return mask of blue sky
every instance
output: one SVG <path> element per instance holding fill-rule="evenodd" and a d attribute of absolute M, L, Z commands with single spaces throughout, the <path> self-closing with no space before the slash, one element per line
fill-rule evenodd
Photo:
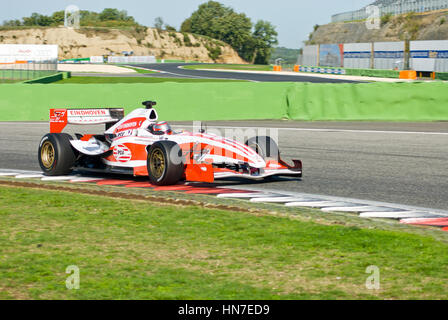
<path fill-rule="evenodd" d="M 302 46 L 303 41 L 307 39 L 315 24 L 324 24 L 330 22 L 332 14 L 358 9 L 374 1 L 372 0 L 275 0 L 217 0 L 225 5 L 233 7 L 237 12 L 243 12 L 251 18 L 253 22 L 259 19 L 268 20 L 276 26 L 279 34 L 279 45 L 291 48 L 298 48 Z M 196 10 L 199 4 L 206 2 L 206 0 L 164 0 L 160 1 L 148 0 L 68 0 L 24 0 L 9 2 L 0 12 L 0 21 L 21 18 L 29 15 L 33 12 L 48 14 L 58 10 L 63 10 L 67 5 L 74 4 L 83 10 L 100 11 L 107 7 L 117 8 L 121 10 L 125 10 L 143 25 L 152 26 L 156 17 L 161 16 L 165 22 L 178 28 L 185 19 L 190 16 L 192 12 Z"/>

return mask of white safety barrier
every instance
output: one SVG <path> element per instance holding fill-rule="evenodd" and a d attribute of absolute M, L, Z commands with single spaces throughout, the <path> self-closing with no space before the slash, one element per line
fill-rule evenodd
<path fill-rule="evenodd" d="M 393 69 L 404 70 L 404 63 L 405 41 L 399 42 L 374 42 L 374 69 Z"/>
<path fill-rule="evenodd" d="M 366 69 L 393 70 L 391 69 L 404 70 L 407 64 L 411 70 L 430 72 L 448 72 L 448 40 L 427 40 L 423 41 L 409 41 L 409 51 L 406 51 L 406 46 L 405 41 L 393 42 L 357 43 L 335 44 L 323 44 L 303 47 L 303 53 L 299 58 L 299 65 L 303 66 L 318 67 L 340 67 L 358 69 Z M 342 63 L 338 61 L 341 57 L 339 52 L 343 52 Z M 333 70 L 329 70 L 324 73 L 333 73 Z M 320 71 L 306 71 L 309 72 L 318 72 L 323 73 Z"/>
<path fill-rule="evenodd" d="M 36 62 L 53 61 L 58 59 L 58 45 L 40 45 L 18 44 L 0 44 L 0 63 L 14 63 L 18 61 L 28 61 Z"/>
<path fill-rule="evenodd" d="M 411 69 L 419 71 L 442 72 L 448 72 L 448 40 L 431 40 L 429 41 L 411 41 L 410 44 L 410 65 Z"/>
<path fill-rule="evenodd" d="M 156 63 L 156 58 L 153 56 L 112 56 L 108 57 L 108 63 Z"/>
<path fill-rule="evenodd" d="M 90 63 L 103 63 L 104 61 L 104 60 L 103 56 L 91 56 L 90 59 Z"/>
<path fill-rule="evenodd" d="M 344 45 L 344 67 L 347 68 L 368 69 L 371 67 L 372 43 L 349 43 Z"/>

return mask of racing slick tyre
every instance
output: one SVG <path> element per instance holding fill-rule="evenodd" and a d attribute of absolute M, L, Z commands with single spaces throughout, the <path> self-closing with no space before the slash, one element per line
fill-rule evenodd
<path fill-rule="evenodd" d="M 148 151 L 147 162 L 147 168 L 149 179 L 152 184 L 161 186 L 166 185 L 171 185 L 175 184 L 180 180 L 181 180 L 184 174 L 184 163 L 182 157 L 182 151 L 178 144 L 172 141 L 158 141 L 151 146 Z"/>
<path fill-rule="evenodd" d="M 70 143 L 72 139 L 70 135 L 63 133 L 49 133 L 42 138 L 38 150 L 38 157 L 39 163 L 44 175 L 51 176 L 64 175 L 69 174 L 76 160 L 76 154 Z"/>
<path fill-rule="evenodd" d="M 246 141 L 246 145 L 248 146 L 258 153 L 262 158 L 266 160 L 273 159 L 278 160 L 280 155 L 279 149 L 277 144 L 271 137 L 267 136 L 257 136 L 252 138 L 251 138 Z"/>

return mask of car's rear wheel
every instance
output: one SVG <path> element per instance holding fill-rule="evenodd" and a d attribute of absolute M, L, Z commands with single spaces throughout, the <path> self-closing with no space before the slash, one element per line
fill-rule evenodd
<path fill-rule="evenodd" d="M 70 143 L 72 139 L 70 135 L 63 133 L 51 133 L 44 136 L 41 140 L 38 151 L 38 158 L 40 166 L 44 174 L 50 176 L 65 175 L 70 173 L 76 160 L 76 154 Z"/>
<path fill-rule="evenodd" d="M 248 146 L 258 153 L 263 159 L 268 160 L 278 160 L 280 156 L 279 148 L 275 140 L 268 136 L 257 136 L 252 138 L 251 138 L 246 141 L 246 145 Z"/>
<path fill-rule="evenodd" d="M 175 184 L 182 179 L 184 172 L 184 163 L 182 157 L 182 151 L 177 143 L 170 141 L 160 141 L 153 144 L 148 150 L 147 163 L 148 176 L 151 183 L 155 185 L 171 185 Z"/>

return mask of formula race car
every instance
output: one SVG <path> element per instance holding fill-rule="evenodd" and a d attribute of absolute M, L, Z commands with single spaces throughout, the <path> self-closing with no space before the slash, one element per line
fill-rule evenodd
<path fill-rule="evenodd" d="M 136 176 L 148 176 L 151 183 L 155 185 L 172 185 L 182 180 L 204 182 L 212 182 L 216 179 L 236 177 L 254 179 L 260 179 L 271 176 L 302 176 L 302 164 L 300 160 L 294 160 L 292 166 L 281 160 L 279 150 L 275 141 L 269 137 L 259 136 L 248 139 L 245 144 L 213 134 L 208 134 L 202 129 L 195 133 L 174 131 L 167 122 L 159 122 L 157 113 L 153 106 L 157 104 L 152 101 L 144 101 L 145 108 L 136 109 L 124 116 L 124 109 L 50 109 L 50 132 L 41 139 L 38 151 L 38 160 L 44 174 L 51 176 L 69 174 L 73 169 L 85 171 L 124 173 Z M 104 134 L 77 134 L 73 137 L 65 133 L 61 133 L 67 124 L 85 125 L 90 124 L 105 124 L 106 128 Z"/>

